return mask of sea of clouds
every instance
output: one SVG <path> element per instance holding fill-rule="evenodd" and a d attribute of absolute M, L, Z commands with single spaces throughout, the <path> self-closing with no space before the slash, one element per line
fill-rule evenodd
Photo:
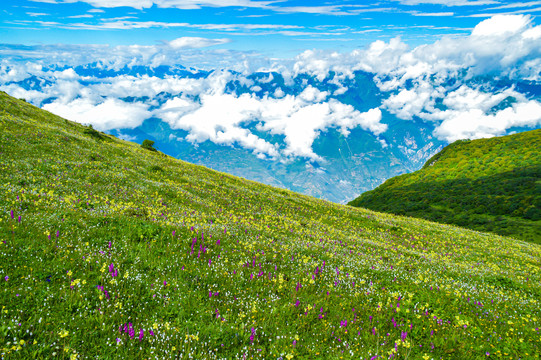
<path fill-rule="evenodd" d="M 434 136 L 448 142 L 465 138 L 473 139 L 502 135 L 516 128 L 541 127 L 541 25 L 536 26 L 529 15 L 500 15 L 480 22 L 467 37 L 444 37 L 433 43 L 411 48 L 397 37 L 387 42 L 377 40 L 366 48 L 346 53 L 309 50 L 290 60 L 271 60 L 254 53 L 212 49 L 213 45 L 226 44 L 228 39 L 181 38 L 154 46 L 54 45 L 28 46 L 0 45 L 0 89 L 63 117 L 93 126 L 104 131 L 139 127 L 148 118 L 158 118 L 173 128 L 188 131 L 187 140 L 197 143 L 209 140 L 217 144 L 236 144 L 263 158 L 275 159 L 297 157 L 319 159 L 311 147 L 320 132 L 336 127 L 345 137 L 357 126 L 379 137 L 389 126 L 382 122 L 382 112 L 387 112 L 404 121 L 418 119 L 435 125 Z M 339 101 L 358 72 L 371 73 L 377 87 L 385 95 L 379 106 L 364 109 Z M 258 131 L 283 136 L 283 144 L 269 142 L 244 125 L 254 123 Z M 152 71 L 132 74 L 126 68 L 142 67 L 149 70 L 168 65 L 176 70 L 157 75 Z M 294 80 L 304 76 L 315 79 L 315 83 L 301 82 L 301 88 L 293 91 Z M 247 90 L 240 93 L 229 88 L 232 82 Z M 529 84 L 531 92 L 514 84 Z M 263 73 L 264 77 L 254 78 L 253 73 Z M 90 71 L 79 71 L 81 66 Z"/>

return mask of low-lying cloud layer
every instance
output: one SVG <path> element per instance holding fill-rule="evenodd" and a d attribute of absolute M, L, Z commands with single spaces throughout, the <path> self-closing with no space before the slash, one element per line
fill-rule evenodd
<path fill-rule="evenodd" d="M 496 79 L 540 85 L 541 79 L 541 26 L 534 26 L 530 16 L 511 16 L 496 16 L 479 23 L 467 37 L 446 37 L 434 43 L 411 49 L 398 38 L 386 42 L 376 41 L 367 48 L 349 53 L 306 51 L 291 61 L 272 61 L 253 54 L 203 48 L 227 44 L 229 39 L 181 38 L 153 46 L 124 46 L 118 47 L 36 46 L 30 47 L 0 46 L 0 80 L 1 88 L 14 96 L 27 99 L 59 115 L 106 130 L 136 127 L 150 117 L 159 118 L 174 128 L 188 131 L 186 139 L 195 143 L 209 140 L 218 144 L 236 144 L 252 151 L 262 158 L 281 158 L 300 157 L 319 159 L 311 146 L 320 133 L 336 127 L 345 137 L 354 127 L 360 127 L 377 137 L 384 135 L 388 127 L 382 121 L 382 110 L 404 121 L 419 119 L 435 124 L 434 136 L 447 141 L 502 135 L 515 127 L 541 127 L 541 106 L 539 94 L 525 93 L 508 81 L 505 85 L 493 86 Z M 381 104 L 362 110 L 354 103 L 349 104 L 347 95 L 356 90 L 355 74 L 360 71 L 373 74 L 375 83 L 382 94 Z M 192 65 L 196 63 L 202 68 L 225 68 L 230 70 L 173 72 L 161 76 L 152 73 L 160 65 Z M 124 69 L 140 65 L 149 71 L 145 74 L 130 74 Z M 70 54 L 61 68 L 52 66 L 68 48 Z M 86 65 L 89 75 L 73 69 L 79 65 Z M 256 79 L 253 75 L 257 70 L 266 73 Z M 245 90 L 237 91 L 230 88 L 233 83 Z M 97 74 L 110 69 L 116 70 L 111 74 Z M 265 133 L 278 136 L 261 136 Z"/>

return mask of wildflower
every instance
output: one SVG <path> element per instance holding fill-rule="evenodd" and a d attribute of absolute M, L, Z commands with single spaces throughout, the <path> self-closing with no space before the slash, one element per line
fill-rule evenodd
<path fill-rule="evenodd" d="M 73 276 L 72 275 L 72 271 L 71 270 L 67 271 L 68 278 L 69 277 Z"/>
<path fill-rule="evenodd" d="M 63 331 L 62 329 L 59 333 L 59 336 L 62 338 L 67 337 L 69 334 L 69 332 L 63 329 Z"/>
<path fill-rule="evenodd" d="M 141 327 L 140 329 L 139 337 L 139 341 L 143 341 L 142 340 L 144 336 L 144 331 Z"/>
<path fill-rule="evenodd" d="M 403 332 L 402 330 L 401 335 L 402 342 L 403 340 L 404 342 L 407 336 L 407 332 Z"/>
<path fill-rule="evenodd" d="M 5 278 L 4 278 L 6 282 L 9 280 L 9 276 L 6 275 Z"/>

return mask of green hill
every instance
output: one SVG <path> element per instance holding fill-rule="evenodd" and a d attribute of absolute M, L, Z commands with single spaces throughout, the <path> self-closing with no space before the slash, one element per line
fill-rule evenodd
<path fill-rule="evenodd" d="M 473 359 L 490 357 L 535 358 L 541 351 L 539 324 L 541 317 L 541 246 L 417 219 L 395 216 L 331 203 L 194 166 L 63 119 L 0 92 L 0 355 L 7 359 L 93 358 L 112 359 L 158 358 L 235 359 L 349 359 Z"/>
<path fill-rule="evenodd" d="M 453 224 L 481 231 L 492 232 L 534 242 L 541 244 L 541 129 L 507 136 L 469 141 L 458 141 L 449 145 L 429 160 L 421 170 L 389 179 L 379 187 L 362 195 L 348 204 L 380 211 L 422 218 L 439 222 Z"/>

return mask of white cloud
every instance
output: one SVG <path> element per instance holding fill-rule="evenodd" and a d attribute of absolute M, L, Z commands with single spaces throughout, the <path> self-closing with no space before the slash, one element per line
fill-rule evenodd
<path fill-rule="evenodd" d="M 504 135 L 507 129 L 514 127 L 532 127 L 541 125 L 541 103 L 532 100 L 526 102 L 520 103 L 499 111 L 494 114 L 487 114 L 479 109 L 471 109 L 463 111 L 450 111 L 445 115 L 445 119 L 435 131 L 435 135 L 450 142 L 455 140 L 468 138 L 473 139 L 490 137 Z"/>
<path fill-rule="evenodd" d="M 278 88 L 275 93 L 276 98 L 266 96 L 260 99 L 253 94 L 243 94 L 239 96 L 224 93 L 226 74 L 216 74 L 216 81 L 208 85 L 206 91 L 198 96 L 198 100 L 184 95 L 168 101 L 153 114 L 168 123 L 172 128 L 185 130 L 189 132 L 187 139 L 194 142 L 210 141 L 221 144 L 231 144 L 235 143 L 252 150 L 257 154 L 274 158 L 296 156 L 318 159 L 318 155 L 313 152 L 312 145 L 319 133 L 331 127 L 337 127 L 346 137 L 349 133 L 349 129 L 359 126 L 377 135 L 386 130 L 386 125 L 380 123 L 381 113 L 379 109 L 374 109 L 362 114 L 349 105 L 343 104 L 333 99 L 326 101 L 329 93 L 320 91 L 312 86 L 307 86 L 298 96 L 286 95 Z M 259 138 L 243 126 L 257 121 L 257 130 L 285 136 L 285 148 L 280 144 L 272 144 Z"/>
<path fill-rule="evenodd" d="M 301 99 L 307 102 L 320 102 L 326 99 L 328 95 L 328 92 L 324 91 L 322 92 L 316 88 L 315 88 L 310 85 L 303 90 L 299 96 L 300 98 Z"/>
<path fill-rule="evenodd" d="M 225 44 L 230 42 L 230 39 L 210 39 L 198 37 L 182 37 L 168 42 L 168 45 L 174 49 L 178 50 L 179 49 L 188 49 L 208 47 L 212 46 Z"/>
<path fill-rule="evenodd" d="M 410 5 L 431 4 L 435 4 L 445 6 L 472 6 L 487 5 L 498 4 L 501 2 L 494 0 L 393 0 L 398 2 L 403 5 Z"/>
<path fill-rule="evenodd" d="M 452 12 L 442 12 L 434 13 L 422 12 L 415 11 L 409 13 L 415 16 L 426 17 L 447 17 L 454 16 L 454 13 Z"/>
<path fill-rule="evenodd" d="M 126 103 L 117 99 L 107 99 L 100 103 L 95 103 L 88 98 L 78 98 L 69 102 L 55 101 L 43 106 L 44 109 L 70 120 L 85 124 L 91 124 L 97 129 L 102 131 L 114 129 L 130 128 L 134 128 L 142 124 L 144 120 L 150 117 L 150 113 L 147 105 L 139 103 Z"/>
<path fill-rule="evenodd" d="M 516 34 L 525 30 L 531 22 L 531 18 L 528 16 L 519 16 L 497 15 L 489 19 L 483 21 L 476 26 L 472 32 L 471 37 L 496 37 L 500 38 L 503 36 L 510 36 Z"/>
<path fill-rule="evenodd" d="M 83 1 L 95 7 L 101 8 L 130 7 L 141 10 L 146 8 L 150 8 L 154 5 L 163 8 L 194 9 L 199 9 L 203 7 L 243 7 L 264 8 L 276 1 L 233 0 L 117 0 L 113 1 L 107 0 L 82 0 Z M 56 3 L 72 3 L 80 1 L 80 0 L 31 0 L 35 2 Z"/>

